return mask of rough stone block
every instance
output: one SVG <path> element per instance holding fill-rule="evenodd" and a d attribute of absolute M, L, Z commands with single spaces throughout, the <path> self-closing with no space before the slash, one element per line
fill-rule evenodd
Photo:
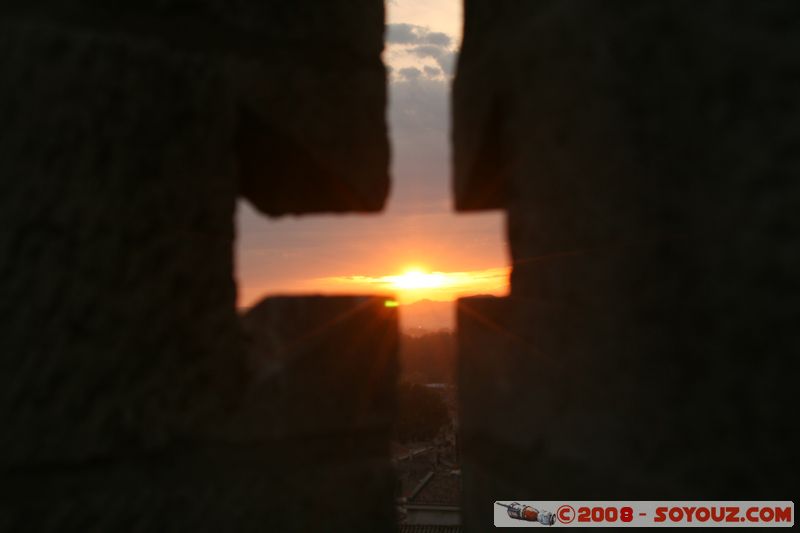
<path fill-rule="evenodd" d="M 182 449 L 169 454 L 63 470 L 48 469 L 16 475 L 4 475 L 0 512 L 0 532 L 28 531 L 47 532 L 75 531 L 100 532 L 196 531 L 200 532 L 327 531 L 395 531 L 394 501 L 394 477 L 388 459 L 374 456 L 374 452 L 361 446 L 351 447 L 347 456 L 330 453 L 328 442 L 300 441 L 198 450 Z"/>
<path fill-rule="evenodd" d="M 152 450 L 203 433 L 238 402 L 244 360 L 236 312 L 231 252 L 236 191 L 233 159 L 227 148 L 233 129 L 226 80 L 203 58 L 170 51 L 155 44 L 33 26 L 9 27 L 5 19 L 0 34 L 0 91 L 4 128 L 0 136 L 0 308 L 0 360 L 0 467 L 85 460 L 130 451 Z"/>
<path fill-rule="evenodd" d="M 291 321 L 273 317 L 271 333 L 284 337 L 278 345 L 292 361 L 275 395 L 259 364 L 246 357 L 232 274 L 233 212 L 237 195 L 243 195 L 267 214 L 381 209 L 388 190 L 388 145 L 385 120 L 385 71 L 381 61 L 384 4 L 379 0 L 226 1 L 62 2 L 5 2 L 0 9 L 0 243 L 0 531 L 149 531 L 392 530 L 394 479 L 389 469 L 387 436 L 394 410 L 396 320 L 392 311 L 369 299 L 277 304 Z M 309 319 L 318 330 L 303 329 Z"/>
<path fill-rule="evenodd" d="M 397 309 L 385 307 L 386 297 L 368 296 L 318 297 L 277 297 L 267 298 L 249 310 L 242 319 L 248 343 L 249 374 L 254 377 L 252 388 L 262 398 L 252 404 L 271 406 L 269 430 L 282 437 L 290 436 L 378 432 L 386 435 L 394 421 L 396 380 L 398 371 L 397 352 Z"/>
<path fill-rule="evenodd" d="M 88 1 L 69 4 L 47 1 L 4 4 L 0 45 L 5 128 L 0 140 L 2 227 L 0 241 L 4 325 L 2 331 L 4 365 L 0 414 L 6 430 L 0 438 L 1 464 L 95 456 L 119 447 L 152 448 L 203 430 L 239 400 L 242 377 L 241 340 L 234 309 L 231 253 L 235 196 L 241 192 L 269 214 L 381 208 L 388 188 L 384 69 L 381 62 L 383 9 L 380 1 L 306 2 L 117 2 L 112 5 Z"/>
<path fill-rule="evenodd" d="M 136 45 L 145 44 L 196 56 L 223 77 L 228 90 L 215 105 L 229 105 L 229 118 L 235 121 L 234 130 L 224 130 L 230 136 L 225 145 L 237 159 L 238 191 L 259 210 L 271 216 L 321 212 L 380 211 L 389 192 L 389 149 L 386 120 L 386 73 L 381 58 L 383 47 L 384 13 L 382 0 L 304 0 L 289 2 L 278 0 L 230 2 L 212 0 L 200 2 L 98 2 L 91 0 L 68 3 L 40 0 L 6 3 L 0 9 L 5 27 L 29 28 L 108 38 Z M 76 67 L 68 75 L 82 76 L 81 67 Z"/>
<path fill-rule="evenodd" d="M 513 263 L 510 298 L 506 302 L 463 300 L 459 322 L 465 494 L 522 499 L 772 498 L 792 491 L 791 471 L 799 434 L 789 421 L 799 345 L 792 323 L 800 257 L 795 246 L 800 202 L 796 180 L 787 179 L 798 170 L 796 158 L 786 156 L 798 142 L 800 77 L 794 76 L 800 42 L 798 7 L 794 2 L 586 2 L 574 0 L 506 3 L 470 0 L 466 4 L 465 36 L 454 92 L 454 134 L 458 209 L 505 208 L 508 212 L 508 233 Z M 505 197 L 486 194 L 486 186 L 506 191 Z M 490 512 L 482 500 L 464 504 Z M 504 162 L 500 174 L 490 172 L 495 161 Z"/>

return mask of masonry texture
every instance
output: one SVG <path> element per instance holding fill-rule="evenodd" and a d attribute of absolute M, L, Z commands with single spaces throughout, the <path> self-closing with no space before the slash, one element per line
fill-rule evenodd
<path fill-rule="evenodd" d="M 800 142 L 800 6 L 790 1 L 749 2 L 743 1 L 582 1 L 502 2 L 466 0 L 464 42 L 454 89 L 455 195 L 459 210 L 505 208 L 513 268 L 509 299 L 462 299 L 459 310 L 460 379 L 465 521 L 476 532 L 490 522 L 495 499 L 787 499 L 794 494 L 798 433 L 789 409 L 796 401 L 798 338 L 794 325 L 800 256 L 797 245 L 799 201 L 797 147 Z"/>
<path fill-rule="evenodd" d="M 0 14 L 0 339 L 0 530 L 154 531 L 374 530 L 392 528 L 391 491 L 386 429 L 392 420 L 396 317 L 378 301 L 300 299 L 289 305 L 297 330 L 273 328 L 272 352 L 252 355 L 236 313 L 232 265 L 233 219 L 236 196 L 243 195 L 265 214 L 380 210 L 388 189 L 388 148 L 385 119 L 385 72 L 382 63 L 383 5 L 378 1 L 204 1 L 86 2 L 5 2 Z M 288 388 L 275 392 L 272 381 L 259 381 L 254 358 L 275 359 L 277 345 L 289 359 L 306 323 L 339 344 L 304 346 L 304 370 L 278 374 Z M 382 373 L 350 372 L 368 351 Z M 290 405 L 291 421 L 266 417 L 273 404 Z M 322 389 L 313 364 L 344 381 Z M 362 345 L 348 349 L 345 340 L 356 333 Z M 336 353 L 352 354 L 353 359 L 336 360 Z"/>
<path fill-rule="evenodd" d="M 394 524 L 388 444 L 396 376 L 396 316 L 380 297 L 271 299 L 238 318 L 232 272 L 233 210 L 238 194 L 266 214 L 381 210 L 388 190 L 385 73 L 381 60 L 384 6 L 376 0 L 73 2 L 5 2 L 0 13 L 0 531 L 392 531 Z M 459 304 L 461 437 L 464 525 L 469 531 L 486 531 L 495 499 L 793 499 L 799 436 L 788 406 L 796 404 L 798 221 L 800 7 L 795 0 L 466 1 L 464 45 L 453 92 L 455 197 L 458 210 L 505 209 L 514 268 L 510 298 L 467 298 Z"/>

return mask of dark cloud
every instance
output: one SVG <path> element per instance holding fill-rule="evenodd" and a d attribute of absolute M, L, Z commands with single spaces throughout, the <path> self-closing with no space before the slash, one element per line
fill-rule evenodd
<path fill-rule="evenodd" d="M 451 37 L 444 33 L 440 32 L 431 32 L 423 35 L 423 42 L 426 44 L 430 44 L 439 46 L 448 47 L 451 45 L 452 41 Z"/>
<path fill-rule="evenodd" d="M 428 77 L 433 78 L 437 77 L 442 74 L 442 70 L 441 69 L 429 66 L 424 66 L 423 71 L 424 69 L 424 74 Z"/>
<path fill-rule="evenodd" d="M 438 46 L 430 45 L 422 45 L 411 48 L 410 52 L 417 56 L 422 58 L 429 57 L 434 59 L 438 64 L 444 73 L 450 76 L 454 73 L 455 57 L 455 52 Z"/>
<path fill-rule="evenodd" d="M 402 23 L 396 24 L 388 24 L 386 30 L 386 42 L 390 44 L 413 44 L 418 43 L 419 38 L 415 30 L 418 26 Z"/>
<path fill-rule="evenodd" d="M 444 55 L 447 51 L 441 47 L 436 46 L 432 45 L 422 45 L 411 48 L 410 52 L 420 57 L 431 57 L 437 60 Z"/>
<path fill-rule="evenodd" d="M 421 26 L 404 23 L 387 24 L 386 38 L 386 42 L 390 44 L 415 45 L 430 45 L 442 47 L 450 47 L 453 39 L 448 35 L 441 32 L 431 32 L 428 28 Z"/>
<path fill-rule="evenodd" d="M 423 74 L 421 70 L 417 68 L 413 67 L 408 67 L 399 69 L 398 73 L 402 79 L 409 81 L 415 81 L 419 79 Z"/>

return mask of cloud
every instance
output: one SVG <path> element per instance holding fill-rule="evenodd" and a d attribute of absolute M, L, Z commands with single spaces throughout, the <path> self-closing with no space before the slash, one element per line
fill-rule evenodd
<path fill-rule="evenodd" d="M 430 57 L 434 59 L 444 73 L 450 76 L 454 73 L 455 57 L 455 52 L 438 46 L 430 45 L 423 45 L 419 46 L 416 46 L 410 49 L 411 53 L 421 58 Z"/>
<path fill-rule="evenodd" d="M 423 73 L 421 70 L 415 67 L 408 67 L 399 69 L 398 73 L 401 79 L 408 81 L 415 81 L 422 77 Z"/>
<path fill-rule="evenodd" d="M 390 105 L 389 116 L 395 143 L 410 143 L 418 146 L 416 159 L 429 155 L 432 140 L 425 137 L 429 134 L 433 134 L 442 141 L 442 146 L 435 146 L 436 151 L 440 149 L 447 153 L 448 98 L 449 88 L 447 81 L 440 77 L 427 76 L 419 69 L 411 67 L 415 72 L 410 79 L 408 76 L 398 76 L 390 86 Z"/>
<path fill-rule="evenodd" d="M 396 24 L 388 24 L 386 30 L 386 42 L 389 44 L 414 44 L 418 42 L 418 37 L 415 30 L 418 26 L 402 23 Z"/>
<path fill-rule="evenodd" d="M 405 23 L 396 23 L 387 25 L 386 39 L 388 52 L 384 59 L 395 66 L 393 80 L 400 81 L 424 78 L 439 79 L 451 77 L 454 73 L 455 56 L 454 39 L 446 33 L 430 31 L 428 27 Z M 413 71 L 407 71 L 403 74 L 400 69 L 414 67 L 419 71 L 420 75 Z"/>
<path fill-rule="evenodd" d="M 451 45 L 452 41 L 451 37 L 444 33 L 440 32 L 431 32 L 426 34 L 423 40 L 424 43 L 429 44 L 446 47 L 448 47 Z"/>
<path fill-rule="evenodd" d="M 452 43 L 452 38 L 448 35 L 442 32 L 431 32 L 428 27 L 404 23 L 387 24 L 386 41 L 389 44 L 414 45 L 431 45 L 443 47 L 450 47 Z"/>
<path fill-rule="evenodd" d="M 397 75 L 389 87 L 390 106 L 389 117 L 392 134 L 392 145 L 394 160 L 394 175 L 403 177 L 394 182 L 392 196 L 396 206 L 414 206 L 412 210 L 419 210 L 422 202 L 438 201 L 447 206 L 450 199 L 449 168 L 448 106 L 449 84 L 443 76 L 429 76 L 422 70 L 422 75 L 413 80 Z M 431 69 L 440 70 L 432 65 Z"/>
<path fill-rule="evenodd" d="M 431 78 L 435 78 L 442 74 L 442 70 L 439 68 L 437 68 L 429 66 L 424 66 L 423 70 L 426 76 Z"/>

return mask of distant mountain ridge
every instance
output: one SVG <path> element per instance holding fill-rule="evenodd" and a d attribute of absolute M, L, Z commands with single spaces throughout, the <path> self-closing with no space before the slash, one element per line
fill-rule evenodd
<path fill-rule="evenodd" d="M 456 301 L 439 301 L 427 299 L 423 299 L 412 303 L 400 305 L 399 309 L 400 331 L 405 334 L 416 335 L 443 330 L 455 332 L 456 320 Z M 488 294 L 471 295 L 478 297 L 494 298 L 499 296 Z"/>

